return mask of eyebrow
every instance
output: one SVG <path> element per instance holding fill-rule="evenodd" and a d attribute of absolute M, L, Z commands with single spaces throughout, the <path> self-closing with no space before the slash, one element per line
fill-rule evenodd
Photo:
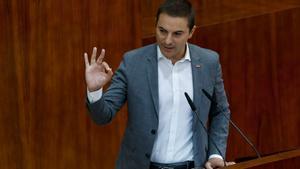
<path fill-rule="evenodd" d="M 183 33 L 185 31 L 179 30 L 175 31 L 172 33 Z M 161 26 L 157 26 L 160 28 L 158 29 L 163 29 L 165 31 L 170 32 Z"/>

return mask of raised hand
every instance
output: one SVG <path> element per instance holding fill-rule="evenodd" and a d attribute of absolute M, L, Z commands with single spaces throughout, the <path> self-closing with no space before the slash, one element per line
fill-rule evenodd
<path fill-rule="evenodd" d="M 100 57 L 96 58 L 97 52 L 97 48 L 95 47 L 94 46 L 93 51 L 91 57 L 91 62 L 89 62 L 88 55 L 87 53 L 84 53 L 85 67 L 85 76 L 87 87 L 90 92 L 95 91 L 100 89 L 107 83 L 111 80 L 113 74 L 112 70 L 107 63 L 103 61 L 105 55 L 105 51 L 103 48 L 101 51 Z"/>

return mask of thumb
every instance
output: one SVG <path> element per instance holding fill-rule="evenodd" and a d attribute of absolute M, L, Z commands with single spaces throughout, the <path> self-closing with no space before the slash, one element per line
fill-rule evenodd
<path fill-rule="evenodd" d="M 110 67 L 106 62 L 102 62 L 102 64 L 104 67 L 106 71 L 109 75 L 110 75 L 114 74 L 112 73 L 112 69 Z"/>
<path fill-rule="evenodd" d="M 112 77 L 113 73 L 113 72 L 111 68 L 107 69 L 107 72 L 110 77 Z"/>

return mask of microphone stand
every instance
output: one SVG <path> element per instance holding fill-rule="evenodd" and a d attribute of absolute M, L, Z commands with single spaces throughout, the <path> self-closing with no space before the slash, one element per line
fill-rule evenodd
<path fill-rule="evenodd" d="M 209 95 L 209 94 L 206 90 L 202 89 L 202 91 L 207 98 L 214 104 L 215 104 L 219 112 L 221 112 L 221 113 L 230 123 L 246 141 L 251 147 L 255 152 L 258 158 L 261 158 L 261 155 L 260 154 L 253 144 L 248 138 L 235 123 L 231 120 L 230 119 L 223 111 L 220 111 L 220 109 L 217 103 L 213 100 L 211 95 Z"/>
<path fill-rule="evenodd" d="M 187 93 L 185 92 L 184 94 L 192 110 L 196 115 L 198 120 L 200 123 L 202 127 L 205 131 L 207 134 L 209 139 L 216 149 L 223 159 L 224 166 L 226 166 L 225 157 L 220 150 L 215 142 L 211 137 L 208 130 L 203 123 L 200 118 L 197 111 L 195 106 L 193 102 Z"/>

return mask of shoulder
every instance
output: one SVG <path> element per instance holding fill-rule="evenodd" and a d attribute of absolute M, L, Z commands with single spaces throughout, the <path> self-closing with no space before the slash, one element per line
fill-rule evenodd
<path fill-rule="evenodd" d="M 126 52 L 123 56 L 120 66 L 130 72 L 134 72 L 138 71 L 145 70 L 147 64 L 149 64 L 149 61 L 156 57 L 157 55 L 156 44 L 153 44 L 149 45 L 139 48 Z"/>
<path fill-rule="evenodd" d="M 156 46 L 158 45 L 154 44 L 151 44 L 149 45 L 135 49 L 132 50 L 125 53 L 124 55 L 124 59 L 136 59 L 143 58 L 148 55 L 149 55 L 153 54 L 152 55 L 156 53 Z"/>
<path fill-rule="evenodd" d="M 192 44 L 187 44 L 189 45 L 189 49 L 190 51 L 191 57 L 198 59 L 199 59 L 203 62 L 218 62 L 219 58 L 219 54 L 217 52 L 210 49 L 205 48 Z"/>

